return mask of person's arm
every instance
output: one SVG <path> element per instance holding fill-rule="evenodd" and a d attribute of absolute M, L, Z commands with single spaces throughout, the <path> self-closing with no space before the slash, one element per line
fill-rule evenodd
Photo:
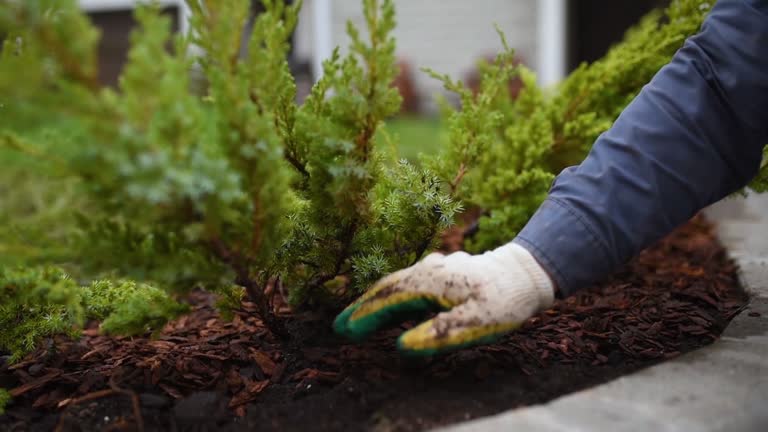
<path fill-rule="evenodd" d="M 529 250 L 552 276 L 562 294 L 566 295 L 607 275 L 649 245 L 695 215 L 699 210 L 745 186 L 758 171 L 763 147 L 768 141 L 768 1 L 719 0 L 704 23 L 701 32 L 687 41 L 670 63 L 663 68 L 624 111 L 609 130 L 598 138 L 587 158 L 578 166 L 567 169 L 556 179 L 546 201 L 514 241 Z"/>

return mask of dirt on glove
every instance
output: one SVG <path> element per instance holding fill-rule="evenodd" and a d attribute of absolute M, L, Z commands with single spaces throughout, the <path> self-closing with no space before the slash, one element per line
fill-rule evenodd
<path fill-rule="evenodd" d="M 409 324 L 381 333 L 365 344 L 355 345 L 332 334 L 330 322 L 302 315 L 289 320 L 290 340 L 278 341 L 255 316 L 244 310 L 227 323 L 214 311 L 212 296 L 201 292 L 191 294 L 194 312 L 169 324 L 158 338 L 113 338 L 100 335 L 94 326 L 85 330 L 80 341 L 59 340 L 11 366 L 0 366 L 0 386 L 10 390 L 15 399 L 0 420 L 0 430 L 111 430 L 184 431 L 188 430 L 331 431 L 341 430 L 416 431 L 497 413 L 515 407 L 545 402 L 561 395 L 599 384 L 713 342 L 747 299 L 737 280 L 736 269 L 704 220 L 697 218 L 648 250 L 605 283 L 579 293 L 527 322 L 526 326 L 495 344 L 428 359 L 405 359 L 394 350 L 394 340 Z"/>

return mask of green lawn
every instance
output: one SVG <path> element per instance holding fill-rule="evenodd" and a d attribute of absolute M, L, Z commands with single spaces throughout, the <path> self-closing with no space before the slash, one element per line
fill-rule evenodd
<path fill-rule="evenodd" d="M 435 118 L 407 117 L 399 117 L 387 122 L 386 129 L 387 133 L 393 138 L 393 141 L 399 143 L 397 151 L 399 157 L 408 159 L 415 162 L 419 153 L 432 154 L 438 152 L 445 141 L 445 132 L 439 119 Z"/>

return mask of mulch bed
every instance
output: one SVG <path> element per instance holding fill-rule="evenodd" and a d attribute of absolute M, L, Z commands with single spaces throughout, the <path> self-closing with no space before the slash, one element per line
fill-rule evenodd
<path fill-rule="evenodd" d="M 595 385 L 713 342 L 747 300 L 737 281 L 735 266 L 726 256 L 705 220 L 697 218 L 648 250 L 610 280 L 566 300 L 528 322 L 523 329 L 495 344 L 428 359 L 403 358 L 394 351 L 394 339 L 407 325 L 383 333 L 363 345 L 354 345 L 332 334 L 329 322 L 298 315 L 290 324 L 291 339 L 279 342 L 253 314 L 239 313 L 230 323 L 221 319 L 212 307 L 213 299 L 204 293 L 193 293 L 194 312 L 168 325 L 159 338 L 112 338 L 100 335 L 95 328 L 86 329 L 79 341 L 62 340 L 14 365 L 0 367 L 0 386 L 10 388 L 16 399 L 0 419 L 0 430 L 143 430 L 147 431 L 218 430 L 300 431 L 345 430 L 414 431 L 497 413 L 510 408 L 548 401 L 558 396 Z"/>

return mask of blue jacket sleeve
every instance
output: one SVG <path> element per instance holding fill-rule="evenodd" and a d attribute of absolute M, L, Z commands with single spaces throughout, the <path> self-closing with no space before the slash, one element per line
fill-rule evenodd
<path fill-rule="evenodd" d="M 768 141 L 768 0 L 720 0 L 713 8 L 698 34 L 688 39 L 669 64 L 664 67 L 627 107 L 609 130 L 598 138 L 588 156 L 580 165 L 566 169 L 556 178 L 547 199 L 514 241 L 527 248 L 549 272 L 564 295 L 606 276 L 646 247 L 689 219 L 704 207 L 742 188 L 758 171 L 763 147 Z"/>

